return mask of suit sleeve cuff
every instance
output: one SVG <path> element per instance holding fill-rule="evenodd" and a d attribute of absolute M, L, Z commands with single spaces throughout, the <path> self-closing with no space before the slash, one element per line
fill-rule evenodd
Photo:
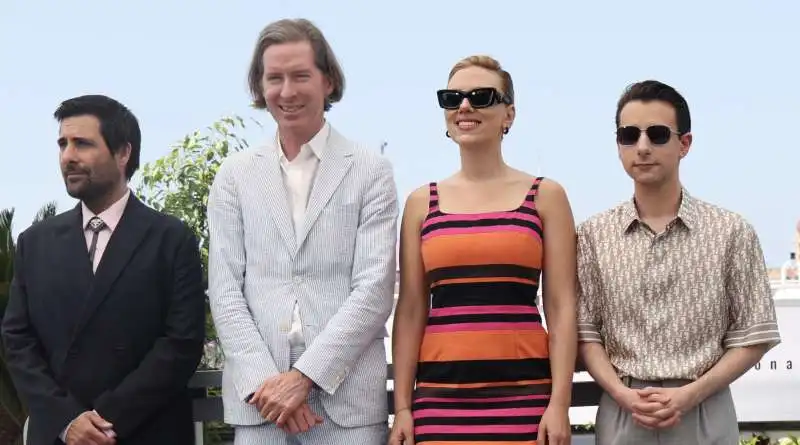
<path fill-rule="evenodd" d="M 725 348 L 745 347 L 761 344 L 767 344 L 770 349 L 779 344 L 781 340 L 777 323 L 771 321 L 769 322 L 760 323 L 743 329 L 732 329 L 727 332 L 723 340 L 723 344 Z"/>
<path fill-rule="evenodd" d="M 75 421 L 77 419 L 73 419 L 64 429 L 59 436 L 59 439 L 66 444 L 67 440 L 67 435 L 68 431 Z"/>
<path fill-rule="evenodd" d="M 292 369 L 298 372 L 310 381 L 312 385 L 312 389 L 322 389 L 316 381 L 307 375 L 299 369 L 293 366 L 292 365 Z"/>
<path fill-rule="evenodd" d="M 316 366 L 309 360 L 305 360 L 302 356 L 293 367 L 295 369 L 307 377 L 319 388 L 328 394 L 333 395 L 346 377 L 350 369 L 345 366 L 331 378 L 326 378 L 326 374 L 322 368 L 322 366 Z"/>
<path fill-rule="evenodd" d="M 251 365 L 247 362 L 231 360 L 225 363 L 224 373 L 231 373 L 235 391 L 238 399 L 246 403 L 249 399 L 261 386 L 266 380 L 278 374 L 274 367 L 270 366 L 261 366 Z"/>
<path fill-rule="evenodd" d="M 235 385 L 240 399 L 246 403 L 248 403 L 255 393 L 259 389 L 266 379 L 259 380 L 259 378 L 255 377 L 246 380 L 237 385 Z"/>

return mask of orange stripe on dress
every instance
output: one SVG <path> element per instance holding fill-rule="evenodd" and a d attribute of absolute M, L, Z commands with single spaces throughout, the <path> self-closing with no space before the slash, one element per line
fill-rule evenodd
<path fill-rule="evenodd" d="M 472 278 L 464 278 L 444 279 L 431 283 L 431 287 L 441 286 L 449 284 L 486 283 L 492 283 L 509 282 L 533 285 L 535 286 L 537 283 L 536 281 L 522 278 L 510 277 L 476 277 Z"/>
<path fill-rule="evenodd" d="M 542 244 L 527 234 L 519 233 L 493 232 L 467 235 L 457 235 L 432 238 L 424 243 L 421 247 L 427 271 L 442 267 L 464 266 L 488 264 L 514 264 L 537 269 L 541 269 Z"/>
<path fill-rule="evenodd" d="M 481 360 L 511 360 L 548 357 L 548 337 L 539 324 L 541 330 L 528 336 L 526 332 L 514 331 L 449 332 L 445 333 L 426 333 L 420 347 L 419 360 L 423 362 L 439 362 Z M 478 324 L 492 324 L 490 323 L 474 323 Z"/>

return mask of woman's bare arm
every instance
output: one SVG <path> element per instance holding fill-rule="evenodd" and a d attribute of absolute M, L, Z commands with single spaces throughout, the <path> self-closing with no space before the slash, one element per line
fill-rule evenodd
<path fill-rule="evenodd" d="M 420 345 L 428 316 L 430 295 L 421 255 L 421 225 L 428 211 L 429 192 L 426 186 L 413 192 L 407 199 L 402 218 L 400 237 L 400 274 L 399 297 L 395 310 L 392 335 L 392 360 L 394 367 L 394 399 L 395 413 L 411 407 Z"/>
<path fill-rule="evenodd" d="M 544 180 L 540 185 L 537 206 L 544 228 L 544 256 L 542 286 L 542 292 L 545 317 L 550 338 L 549 342 L 552 380 L 552 392 L 550 405 L 568 409 L 571 404 L 571 391 L 577 351 L 576 302 L 576 236 L 574 220 L 569 201 L 563 187 L 551 180 Z"/>

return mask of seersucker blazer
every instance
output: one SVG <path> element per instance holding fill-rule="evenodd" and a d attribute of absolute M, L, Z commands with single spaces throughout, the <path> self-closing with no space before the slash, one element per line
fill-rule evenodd
<path fill-rule="evenodd" d="M 385 324 L 392 311 L 396 264 L 398 198 L 391 163 L 376 150 L 351 142 L 332 128 L 326 150 L 322 153 L 300 236 L 296 238 L 280 168 L 278 147 L 270 146 L 238 152 L 224 160 L 211 187 L 208 205 L 209 243 L 209 296 L 212 315 L 225 356 L 222 386 L 225 422 L 234 425 L 256 425 L 266 422 L 245 400 L 268 378 L 290 369 L 288 335 L 295 301 L 299 305 L 307 347 L 294 366 L 314 381 L 320 389 L 320 399 L 328 417 L 341 426 L 360 426 L 387 422 Z"/>

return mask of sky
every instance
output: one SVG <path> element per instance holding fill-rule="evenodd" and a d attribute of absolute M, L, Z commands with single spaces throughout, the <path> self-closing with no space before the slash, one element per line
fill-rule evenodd
<path fill-rule="evenodd" d="M 5 141 L 0 147 L 0 208 L 16 208 L 15 234 L 27 227 L 40 205 L 55 199 L 63 212 L 76 204 L 66 193 L 58 167 L 57 124 L 51 115 L 61 101 L 84 93 L 105 93 L 127 105 L 138 116 L 143 132 L 142 162 L 150 162 L 166 154 L 172 143 L 228 114 L 257 119 L 264 128 L 253 127 L 244 134 L 253 146 L 272 138 L 275 127 L 270 115 L 250 108 L 245 76 L 257 34 L 268 22 L 287 17 L 306 17 L 324 31 L 344 69 L 347 81 L 344 99 L 327 114 L 330 122 L 347 137 L 379 146 L 382 141 L 393 164 L 401 201 L 417 186 L 447 177 L 459 168 L 457 147 L 445 137 L 443 113 L 436 105 L 435 90 L 446 85 L 448 71 L 461 57 L 485 53 L 498 59 L 514 78 L 518 116 L 503 148 L 506 161 L 514 167 L 554 179 L 566 188 L 577 222 L 631 197 L 632 183 L 619 164 L 614 139 L 614 115 L 617 98 L 629 83 L 652 78 L 671 84 L 688 99 L 693 119 L 694 144 L 681 169 L 681 180 L 691 194 L 741 214 L 757 229 L 769 265 L 779 266 L 794 247 L 794 230 L 800 214 L 796 201 L 800 113 L 800 60 L 798 56 L 800 3 L 787 0 L 707 2 L 576 1 L 495 3 L 469 0 L 405 1 L 233 0 L 226 3 L 208 0 L 141 0 L 136 2 L 3 0 L 0 9 L 0 133 Z"/>

